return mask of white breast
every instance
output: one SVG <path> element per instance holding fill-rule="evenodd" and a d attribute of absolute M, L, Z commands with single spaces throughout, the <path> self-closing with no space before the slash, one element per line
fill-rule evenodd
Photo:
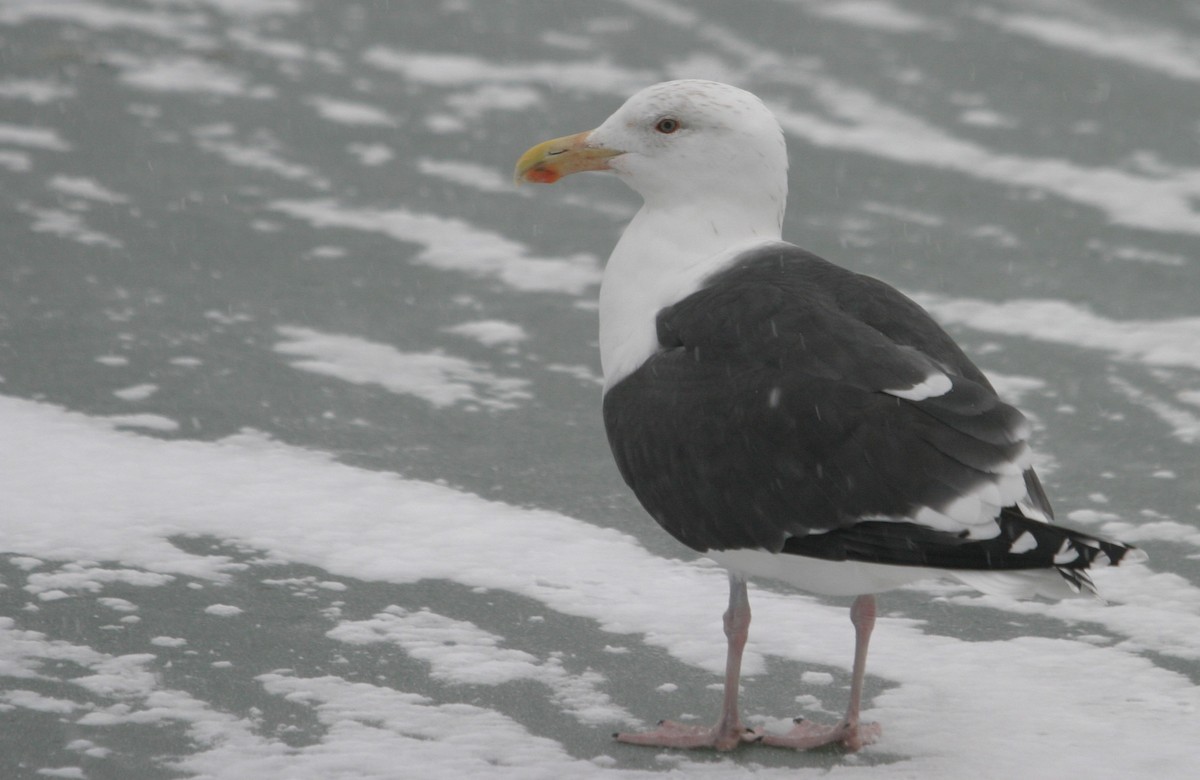
<path fill-rule="evenodd" d="M 742 254 L 780 241 L 780 231 L 774 219 L 759 225 L 747 220 L 688 219 L 686 214 L 676 210 L 664 215 L 643 208 L 633 220 L 614 249 L 605 270 L 600 293 L 600 338 L 601 360 L 607 390 L 637 368 L 658 350 L 656 318 L 659 311 L 698 290 L 706 278 L 728 266 Z"/>

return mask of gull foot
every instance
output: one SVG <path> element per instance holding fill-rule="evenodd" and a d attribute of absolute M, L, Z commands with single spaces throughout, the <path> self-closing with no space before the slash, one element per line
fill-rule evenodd
<path fill-rule="evenodd" d="M 877 741 L 881 735 L 881 727 L 876 723 L 850 723 L 844 720 L 833 726 L 817 724 L 802 718 L 797 718 L 791 730 L 784 734 L 762 734 L 760 740 L 763 745 L 788 748 L 796 750 L 806 750 L 839 743 L 850 751 L 856 751 Z"/>
<path fill-rule="evenodd" d="M 706 748 L 724 751 L 732 750 L 743 742 L 757 742 L 761 735 L 758 731 L 749 729 L 739 724 L 729 727 L 720 725 L 711 727 L 679 723 L 674 721 L 665 720 L 659 722 L 657 728 L 651 731 L 630 733 L 616 733 L 612 736 L 618 741 L 631 744 L 684 749 L 701 749 Z"/>

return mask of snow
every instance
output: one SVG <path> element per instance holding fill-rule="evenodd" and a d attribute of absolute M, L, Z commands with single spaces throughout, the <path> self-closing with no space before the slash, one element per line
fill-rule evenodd
<path fill-rule="evenodd" d="M 163 636 L 156 636 L 149 640 L 150 644 L 159 647 L 173 648 L 185 646 L 187 642 L 186 638 Z"/>
<path fill-rule="evenodd" d="M 313 200 L 278 200 L 268 205 L 271 209 L 306 222 L 317 228 L 342 228 L 386 235 L 398 241 L 418 244 L 425 248 L 412 258 L 413 262 L 445 270 L 461 271 L 470 275 L 495 278 L 516 289 L 526 291 L 549 291 L 579 294 L 599 283 L 600 273 L 595 258 L 582 254 L 565 259 L 533 257 L 525 246 L 496 232 L 476 227 L 463 220 L 401 209 L 352 208 L 329 199 Z"/>
<path fill-rule="evenodd" d="M 129 201 L 128 196 L 116 192 L 104 186 L 85 176 L 72 176 L 56 175 L 47 183 L 50 188 L 67 195 L 110 204 L 123 204 Z"/>
<path fill-rule="evenodd" d="M 31 690 L 19 690 L 0 692 L 0 709 L 4 709 L 5 705 L 9 707 L 20 707 L 40 712 L 63 714 L 70 714 L 80 707 L 76 702 L 42 695 Z"/>
<path fill-rule="evenodd" d="M 289 181 L 299 181 L 307 183 L 317 189 L 326 189 L 330 182 L 311 167 L 287 160 L 283 153 L 282 145 L 269 131 L 259 130 L 244 140 L 237 140 L 235 129 L 225 122 L 193 128 L 192 133 L 199 148 L 217 155 L 230 164 L 248 169 L 267 172 Z"/>
<path fill-rule="evenodd" d="M 76 89 L 53 79 L 23 79 L 7 78 L 0 81 L 0 98 L 25 100 L 38 105 L 50 103 L 71 98 L 76 95 Z"/>
<path fill-rule="evenodd" d="M 959 121 L 964 124 L 978 127 L 997 128 L 1007 128 L 1016 126 L 1017 122 L 1011 118 L 993 110 L 978 108 L 963 111 L 959 116 Z"/>
<path fill-rule="evenodd" d="M 199 93 L 222 97 L 243 97 L 263 99 L 274 97 L 274 92 L 271 87 L 250 85 L 245 75 L 226 66 L 190 56 L 150 59 L 129 56 L 111 59 L 122 71 L 121 81 L 134 88 L 154 93 Z"/>
<path fill-rule="evenodd" d="M 1158 175 L 1141 175 L 1116 166 L 1089 166 L 1063 158 L 1030 156 L 992 149 L 974 140 L 964 139 L 873 93 L 833 77 L 800 58 L 773 51 L 764 52 L 755 41 L 723 26 L 704 25 L 685 9 L 667 2 L 644 3 L 628 1 L 645 13 L 684 29 L 697 29 L 707 46 L 738 61 L 771 62 L 775 69 L 788 72 L 790 92 L 802 90 L 821 111 L 797 110 L 794 101 L 780 102 L 767 100 L 789 137 L 822 147 L 850 151 L 904 164 L 955 173 L 996 184 L 1035 190 L 1097 209 L 1113 224 L 1167 233 L 1200 234 L 1200 214 L 1193 205 L 1200 193 L 1200 169 L 1176 166 Z M 437 85 L 463 80 L 514 80 L 537 83 L 537 69 L 487 63 L 457 56 L 444 59 L 395 55 L 387 50 L 376 50 L 367 61 Z M 613 71 L 593 80 L 596 87 L 626 95 L 634 90 L 620 88 L 623 79 Z M 691 69 L 689 77 L 729 78 L 729 73 Z M 1104 47 L 1111 38 L 1107 29 L 1094 38 Z M 1138 57 L 1152 47 L 1144 40 L 1137 46 Z M 567 76 L 558 83 L 572 85 Z M 1121 21 L 1109 27 L 1119 29 Z"/>
<path fill-rule="evenodd" d="M 101 567 L 93 561 L 74 561 L 65 564 L 56 571 L 32 573 L 28 576 L 25 591 L 34 594 L 49 592 L 81 591 L 97 593 L 113 583 L 122 583 L 142 587 L 158 587 L 173 581 L 173 576 L 137 570 Z"/>
<path fill-rule="evenodd" d="M 115 571 L 223 579 L 227 558 L 187 552 L 167 540 L 180 533 L 210 535 L 263 551 L 271 559 L 316 566 L 334 575 L 392 583 L 440 580 L 510 592 L 538 603 L 542 613 L 582 617 L 630 643 L 636 638 L 718 676 L 725 652 L 719 614 L 725 598 L 725 577 L 715 566 L 653 557 L 627 536 L 544 510 L 516 508 L 443 487 L 338 464 L 325 456 L 247 432 L 213 442 L 164 441 L 114 429 L 105 421 L 44 404 L 0 396 L 0 417 L 14 446 L 0 452 L 0 491 L 9 503 L 4 547 L 34 560 L 63 562 L 57 585 L 97 582 L 98 567 L 83 564 L 66 579 L 71 560 L 100 560 Z M 1113 606 L 1080 599 L 1053 605 L 952 595 L 950 601 L 1103 626 L 1130 639 L 1103 647 L 1084 640 L 1025 637 L 981 642 L 928 634 L 915 621 L 882 616 L 873 643 L 871 674 L 889 685 L 868 702 L 868 717 L 886 723 L 881 749 L 895 759 L 887 765 L 838 767 L 839 777 L 1012 776 L 1035 766 L 1049 777 L 1071 773 L 1080 755 L 1102 750 L 1107 758 L 1089 769 L 1095 778 L 1136 776 L 1150 766 L 1160 774 L 1200 761 L 1200 747 L 1185 736 L 1200 709 L 1200 686 L 1142 655 L 1145 650 L 1193 658 L 1200 625 L 1200 590 L 1179 577 L 1133 566 L 1099 583 Z M 429 767 L 428 776 L 627 776 L 604 760 L 572 759 L 563 746 L 484 706 L 434 702 L 423 696 L 365 682 L 275 672 L 257 678 L 264 691 L 309 709 L 329 727 L 314 743 L 295 749 L 184 692 L 162 687 L 148 669 L 153 653 L 113 656 L 16 628 L 11 618 L 0 618 L 0 672 L 18 678 L 36 675 L 42 658 L 71 658 L 91 671 L 73 682 L 100 698 L 79 724 L 180 722 L 199 740 L 200 750 L 177 761 L 179 769 L 212 777 L 255 776 L 324 777 L 333 771 L 383 778 L 398 762 Z M 570 667 L 552 655 L 513 648 L 507 639 L 462 619 L 395 606 L 363 620 L 341 620 L 330 634 L 344 642 L 389 642 L 432 665 L 435 675 L 492 687 L 524 675 L 544 685 L 551 705 L 584 722 L 620 717 L 622 704 L 606 694 L 604 678 Z M 744 664 L 750 679 L 765 672 L 768 658 L 842 668 L 848 663 L 850 634 L 844 608 L 754 587 L 755 624 Z M 806 777 L 804 770 L 754 770 L 753 765 L 678 758 L 688 776 Z M 1112 729 L 1112 712 L 1121 712 L 1121 729 Z"/>
<path fill-rule="evenodd" d="M 11 210 L 0 322 L 10 339 L 0 394 L 0 570 L 0 717 L 44 751 L 29 776 L 92 778 L 144 760 L 152 773 L 210 778 L 393 778 L 414 766 L 427 778 L 853 778 L 1190 777 L 1200 762 L 1200 587 L 1194 449 L 1200 442 L 1200 325 L 1185 296 L 1194 279 L 1200 172 L 1186 152 L 1197 131 L 1185 90 L 1200 80 L 1195 11 L 1136 13 L 1089 3 L 969 3 L 946 15 L 903 0 L 788 0 L 735 11 L 666 0 L 620 0 L 549 18 L 515 4 L 498 26 L 488 4 L 443 0 L 420 33 L 382 4 L 326 4 L 293 0 L 0 0 L 0 39 L 18 44 L 0 81 L 0 165 Z M 881 598 L 864 703 L 885 737 L 862 754 L 783 754 L 751 746 L 732 756 L 644 751 L 612 743 L 609 732 L 666 716 L 705 723 L 719 704 L 726 578 L 713 564 L 662 556 L 670 543 L 618 498 L 619 476 L 545 488 L 573 474 L 517 448 L 537 437 L 610 468 L 593 415 L 599 383 L 591 337 L 601 260 L 635 205 L 611 179 L 550 192 L 512 189 L 507 165 L 529 142 L 586 129 L 644 84 L 675 76 L 719 77 L 758 89 L 780 113 L 792 145 L 793 238 L 848 264 L 879 260 L 966 343 L 1005 398 L 1030 407 L 1043 475 L 1068 522 L 1149 547 L 1152 560 L 1097 576 L 1105 601 L 1019 602 L 932 582 Z M 845 608 L 756 582 L 743 697 L 747 722 L 781 730 L 795 714 L 836 718 L 844 705 L 852 635 Z M 970 78 L 945 66 L 980 39 L 1023 52 L 1040 89 L 995 70 Z M 1012 264 L 1012 285 L 969 269 L 998 259 Z M 308 634 L 292 649 L 275 627 L 295 617 Z M 616 528 L 640 524 L 655 553 Z M 1153 120 L 1180 106 L 1178 133 Z M 520 455 L 494 471 L 482 452 Z M 766 17 L 795 22 L 780 31 L 755 28 Z M 422 296 L 421 316 L 401 309 Z"/>
<path fill-rule="evenodd" d="M 33 167 L 32 159 L 28 154 L 8 149 L 0 149 L 0 166 L 4 167 L 13 172 L 27 172 Z"/>
<path fill-rule="evenodd" d="M 118 239 L 103 232 L 89 227 L 80 214 L 60 209 L 48 208 L 41 208 L 28 204 L 19 204 L 16 209 L 35 218 L 29 228 L 34 232 L 51 234 L 87 246 L 101 246 L 113 249 L 123 248 L 124 244 Z"/>
<path fill-rule="evenodd" d="M 552 85 L 556 88 L 574 89 L 589 93 L 628 94 L 656 79 L 653 72 L 626 69 L 603 60 L 590 61 L 501 63 L 470 55 L 402 51 L 376 45 L 363 53 L 362 60 L 375 68 L 402 75 L 411 81 L 444 87 L 460 87 L 496 83 L 506 86 L 503 91 L 491 90 L 482 94 L 494 96 L 491 105 L 513 110 L 529 108 L 537 93 L 529 92 L 528 85 Z"/>
<path fill-rule="evenodd" d="M 1200 316 L 1141 320 L 1119 320 L 1099 315 L 1084 306 L 1054 299 L 1022 299 L 999 302 L 972 298 L 953 298 L 927 293 L 916 293 L 912 296 L 942 323 L 962 325 L 976 330 L 1072 346 L 1112 354 L 1122 359 L 1150 366 L 1177 367 L 1200 369 L 1200 352 L 1194 348 L 1200 337 Z"/>
<path fill-rule="evenodd" d="M 468 162 L 457 160 L 435 160 L 421 157 L 416 163 L 421 173 L 485 192 L 500 193 L 527 192 L 527 190 L 515 190 L 509 176 L 494 169 Z"/>
<path fill-rule="evenodd" d="M 132 612 L 138 609 L 136 605 L 126 599 L 115 597 L 101 597 L 97 599 L 97 603 L 119 612 Z"/>
<path fill-rule="evenodd" d="M 204 4 L 231 15 L 241 17 L 258 17 L 282 15 L 290 15 L 299 13 L 304 7 L 301 0 L 199 0 Z"/>
<path fill-rule="evenodd" d="M 812 3 L 809 12 L 821 17 L 879 30 L 902 33 L 925 32 L 937 29 L 936 25 L 926 18 L 893 3 L 882 0 L 839 0 L 835 2 Z"/>
<path fill-rule="evenodd" d="M 493 346 L 518 343 L 528 339 L 529 335 L 520 325 L 502 320 L 489 319 L 466 322 L 443 329 L 447 332 L 474 340 L 486 346 Z"/>
<path fill-rule="evenodd" d="M 374 143 L 370 144 L 362 143 L 352 143 L 347 146 L 347 151 L 357 157 L 362 165 L 370 167 L 380 166 L 394 159 L 395 153 L 391 148 L 384 144 Z"/>
<path fill-rule="evenodd" d="M 813 78 L 808 85 L 814 98 L 837 120 L 775 104 L 771 104 L 786 132 L 816 145 L 859 152 L 906 164 L 947 170 L 995 183 L 1031 188 L 1100 210 L 1113 224 L 1165 232 L 1200 233 L 1200 215 L 1193 208 L 1193 202 L 1200 193 L 1200 179 L 1195 168 L 1177 168 L 1164 176 L 1144 176 L 1116 167 L 1090 167 L 1065 159 L 1033 157 L 995 151 L 975 141 L 964 140 L 864 91 L 829 78 Z"/>
<path fill-rule="evenodd" d="M 1109 376 L 1108 383 L 1117 393 L 1124 396 L 1131 402 L 1147 410 L 1169 427 L 1173 436 L 1188 444 L 1200 443 L 1200 416 L 1126 380 L 1116 376 Z"/>
<path fill-rule="evenodd" d="M 504 639 L 468 622 L 457 620 L 423 609 L 415 612 L 393 605 L 367 620 L 342 622 L 326 634 L 333 639 L 359 645 L 377 642 L 391 642 L 403 649 L 408 656 L 430 663 L 433 678 L 454 683 L 496 685 L 527 679 L 544 684 L 551 689 L 553 700 L 568 714 L 585 724 L 602 724 L 620 722 L 636 725 L 636 720 L 622 708 L 617 706 L 598 688 L 605 683 L 603 676 L 589 670 L 577 675 L 567 673 L 560 658 L 552 654 L 542 659 L 525 651 L 503 647 Z"/>
<path fill-rule="evenodd" d="M 60 138 L 56 129 L 37 126 L 18 125 L 0 121 L 0 143 L 17 145 L 37 149 L 61 152 L 71 151 L 72 146 Z"/>
<path fill-rule="evenodd" d="M 135 402 L 145 400 L 156 393 L 159 389 L 158 385 L 151 383 L 141 383 L 113 391 L 113 395 L 125 401 Z"/>
<path fill-rule="evenodd" d="M 233 617 L 242 614 L 244 610 L 239 607 L 233 605 L 219 604 L 214 604 L 207 606 L 204 610 L 205 614 L 221 617 Z"/>
<path fill-rule="evenodd" d="M 1186 81 L 1200 81 L 1200 57 L 1196 53 L 1198 40 L 1177 30 L 1147 23 L 1134 16 L 1106 15 L 1096 9 L 1089 9 L 1088 21 L 1029 13 L 1000 13 L 989 10 L 976 12 L 975 16 L 982 21 L 996 25 L 1006 32 L 1035 40 L 1043 44 L 1101 59 L 1112 60 Z"/>
<path fill-rule="evenodd" d="M 98 31 L 126 30 L 192 45 L 201 45 L 209 41 L 197 32 L 204 18 L 195 14 L 173 14 L 155 11 L 117 9 L 101 3 L 84 0 L 7 0 L 0 8 L 0 24 L 17 26 L 32 20 L 53 20 L 64 21 Z"/>
<path fill-rule="evenodd" d="M 356 101 L 351 101 L 325 96 L 316 95 L 309 98 L 307 102 L 314 107 L 322 118 L 340 124 L 355 126 L 372 126 L 395 127 L 398 122 L 384 110 L 376 106 Z"/>
<path fill-rule="evenodd" d="M 106 366 L 115 367 L 125 366 L 129 364 L 129 359 L 123 355 L 108 354 L 95 357 L 96 362 Z"/>
<path fill-rule="evenodd" d="M 87 776 L 81 767 L 55 767 L 53 768 L 41 768 L 37 770 L 36 774 L 43 777 L 58 778 L 77 778 L 80 780 L 84 780 Z"/>
<path fill-rule="evenodd" d="M 111 415 L 106 418 L 113 424 L 120 427 L 139 428 L 164 432 L 170 432 L 178 430 L 181 426 L 174 420 L 157 414 L 129 414 L 125 415 Z M 126 400 L 130 400 L 128 391 L 117 391 L 125 392 L 127 396 L 117 396 L 122 397 Z"/>
<path fill-rule="evenodd" d="M 376 343 L 342 334 L 330 334 L 295 326 L 280 326 L 277 331 L 285 338 L 274 346 L 277 352 L 299 358 L 289 361 L 294 368 L 336 378 L 350 383 L 380 385 L 391 392 L 417 397 L 437 407 L 448 407 L 461 404 L 478 406 L 494 410 L 512 409 L 531 398 L 528 380 L 498 376 L 482 365 L 438 352 L 403 352 L 389 345 Z"/>

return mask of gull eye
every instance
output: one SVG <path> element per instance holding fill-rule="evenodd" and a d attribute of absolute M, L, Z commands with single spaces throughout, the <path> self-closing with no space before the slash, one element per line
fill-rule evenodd
<path fill-rule="evenodd" d="M 668 117 L 660 119 L 656 124 L 655 129 L 659 132 L 665 134 L 671 134 L 680 129 L 681 125 L 679 121 L 673 118 Z"/>

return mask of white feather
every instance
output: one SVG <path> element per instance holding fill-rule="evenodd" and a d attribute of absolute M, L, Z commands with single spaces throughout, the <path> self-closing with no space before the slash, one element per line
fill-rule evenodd
<path fill-rule="evenodd" d="M 907 389 L 886 389 L 882 392 L 910 401 L 919 401 L 944 395 L 952 389 L 952 382 L 945 374 L 935 373 L 925 378 L 922 382 Z"/>
<path fill-rule="evenodd" d="M 591 144 L 623 151 L 608 163 L 626 184 L 643 196 L 644 204 L 625 231 L 607 262 L 600 293 L 601 359 L 607 389 L 641 365 L 657 348 L 655 318 L 660 310 L 696 291 L 706 277 L 728 265 L 734 257 L 755 247 L 781 240 L 783 212 L 787 195 L 787 154 L 782 131 L 772 113 L 754 95 L 724 84 L 688 80 L 655 85 L 636 94 L 588 137 Z M 656 122 L 667 115 L 679 121 L 681 130 L 667 135 L 655 131 Z"/>
<path fill-rule="evenodd" d="M 762 577 L 784 582 L 809 593 L 828 596 L 853 596 L 880 593 L 924 580 L 955 579 L 986 594 L 1020 598 L 1042 597 L 1057 599 L 1078 595 L 1055 569 L 1041 569 L 1006 571 L 947 570 L 912 566 L 900 566 L 852 561 L 830 561 L 794 555 L 776 554 L 761 550 L 742 550 L 711 551 L 706 555 L 724 567 L 745 576 Z"/>

